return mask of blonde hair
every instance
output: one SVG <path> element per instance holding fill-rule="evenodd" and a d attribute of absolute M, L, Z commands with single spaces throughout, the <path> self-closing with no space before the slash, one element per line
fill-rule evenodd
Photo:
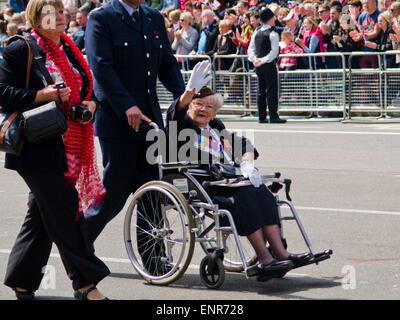
<path fill-rule="evenodd" d="M 184 12 L 180 14 L 180 19 L 182 19 L 189 23 L 189 25 L 192 25 L 193 19 L 193 17 L 191 13 L 189 12 Z"/>
<path fill-rule="evenodd" d="M 293 40 L 294 36 L 292 32 L 290 31 L 282 31 L 281 36 L 282 40 L 284 38 Z"/>
<path fill-rule="evenodd" d="M 397 18 L 398 18 L 398 17 L 400 14 L 400 2 L 396 2 L 392 4 L 393 10 L 393 16 Z"/>
<path fill-rule="evenodd" d="M 64 8 L 64 6 L 62 0 L 30 0 L 28 3 L 26 10 L 26 18 L 30 25 L 35 29 L 40 28 L 39 21 L 41 15 L 44 8 L 48 6 L 51 6 L 55 8 Z"/>
<path fill-rule="evenodd" d="M 8 23 L 7 26 L 7 32 L 11 33 L 8 35 L 11 36 L 12 36 L 17 34 L 18 30 L 18 26 L 14 23 Z"/>
<path fill-rule="evenodd" d="M 316 19 L 312 17 L 306 17 L 304 20 L 304 21 L 307 20 L 313 25 L 313 29 L 318 27 L 318 23 Z"/>
<path fill-rule="evenodd" d="M 220 21 L 218 26 L 221 27 L 223 27 L 232 28 L 232 23 L 231 21 L 227 19 L 224 19 Z"/>
<path fill-rule="evenodd" d="M 392 20 L 389 14 L 385 12 L 383 13 L 382 13 L 378 16 L 378 20 L 380 16 L 381 17 L 386 21 L 388 27 L 390 27 L 392 24 Z"/>
<path fill-rule="evenodd" d="M 179 19 L 182 11 L 178 9 L 174 10 L 169 13 L 169 19 L 172 21 L 170 22 L 176 23 Z"/>

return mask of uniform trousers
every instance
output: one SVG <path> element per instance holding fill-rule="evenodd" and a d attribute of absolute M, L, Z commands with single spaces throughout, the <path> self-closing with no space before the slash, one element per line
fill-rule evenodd
<path fill-rule="evenodd" d="M 266 111 L 268 105 L 268 108 L 270 119 L 274 119 L 279 118 L 278 111 L 278 73 L 276 63 L 266 63 L 260 67 L 256 68 L 257 82 L 257 104 L 259 116 L 259 120 L 265 120 L 267 115 Z"/>
<path fill-rule="evenodd" d="M 17 170 L 30 189 L 27 215 L 10 254 L 4 284 L 13 288 L 17 287 L 33 291 L 37 290 L 43 277 L 44 268 L 47 264 L 53 242 L 56 245 L 68 276 L 72 281 L 73 290 L 77 290 L 91 284 L 96 284 L 111 273 L 106 265 L 91 252 L 87 248 L 84 242 L 76 216 L 78 209 L 78 193 L 74 186 L 66 184 L 62 173 L 43 173 L 27 170 Z"/>

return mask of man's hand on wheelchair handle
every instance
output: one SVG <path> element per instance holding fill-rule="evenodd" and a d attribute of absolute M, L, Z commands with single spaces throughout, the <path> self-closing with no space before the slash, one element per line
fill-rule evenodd
<path fill-rule="evenodd" d="M 242 175 L 246 178 L 250 178 L 249 179 L 253 186 L 257 188 L 261 186 L 262 182 L 261 176 L 260 175 L 258 171 L 250 161 L 242 161 L 240 165 Z"/>
<path fill-rule="evenodd" d="M 138 106 L 134 106 L 125 111 L 128 121 L 129 125 L 137 132 L 139 131 L 141 122 L 143 120 L 147 122 L 151 122 L 151 120 L 142 113 Z"/>

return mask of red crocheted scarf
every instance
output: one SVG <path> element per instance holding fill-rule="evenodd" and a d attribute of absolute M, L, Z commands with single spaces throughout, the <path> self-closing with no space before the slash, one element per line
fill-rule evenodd
<path fill-rule="evenodd" d="M 81 102 L 80 89 L 73 70 L 64 51 L 56 43 L 40 34 L 38 31 L 33 29 L 32 33 L 36 38 L 40 37 L 38 44 L 54 63 L 58 69 L 67 87 L 71 88 L 71 92 L 69 101 L 62 104 L 62 108 L 64 111 L 68 120 L 68 129 L 63 138 L 65 148 L 68 167 L 68 172 L 64 172 L 64 177 L 67 182 L 77 188 L 79 196 L 79 210 L 78 214 L 82 214 L 87 208 L 95 206 L 102 202 L 105 192 L 97 167 L 96 154 L 94 142 L 94 131 L 92 123 L 86 124 L 70 120 L 70 112 L 73 105 Z M 89 81 L 89 86 L 87 94 L 83 101 L 90 100 L 93 90 L 93 78 L 89 67 L 80 50 L 67 35 L 61 34 L 61 44 L 69 46 L 85 73 Z"/>

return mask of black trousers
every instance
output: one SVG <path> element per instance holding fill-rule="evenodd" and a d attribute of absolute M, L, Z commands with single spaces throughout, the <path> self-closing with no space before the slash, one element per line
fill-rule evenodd
<path fill-rule="evenodd" d="M 259 116 L 259 120 L 265 120 L 267 115 L 266 111 L 268 105 L 268 108 L 270 119 L 275 119 L 279 117 L 278 114 L 278 73 L 277 68 L 275 63 L 268 63 L 270 64 L 265 64 L 258 68 L 256 68 L 257 82 L 257 104 Z"/>
<path fill-rule="evenodd" d="M 66 271 L 72 282 L 73 289 L 76 290 L 91 284 L 96 284 L 111 273 L 106 265 L 91 252 L 87 248 L 84 242 L 76 216 L 78 208 L 78 194 L 75 187 L 66 184 L 62 174 L 39 173 L 34 171 L 18 170 L 19 175 L 24 179 L 31 191 L 29 195 L 27 215 L 10 254 L 4 284 L 10 287 L 18 287 L 29 290 L 35 291 L 39 288 L 43 275 L 43 268 L 47 263 L 53 242 L 57 247 Z"/>
<path fill-rule="evenodd" d="M 148 163 L 146 156 L 146 152 L 150 142 L 142 141 L 137 141 L 109 138 L 99 138 L 99 139 L 102 151 L 104 171 L 103 174 L 103 182 L 106 192 L 103 205 L 97 208 L 95 214 L 87 220 L 83 229 L 89 245 L 93 243 L 109 221 L 111 221 L 123 208 L 129 196 L 137 190 L 140 186 L 149 181 L 159 179 L 158 165 Z"/>

